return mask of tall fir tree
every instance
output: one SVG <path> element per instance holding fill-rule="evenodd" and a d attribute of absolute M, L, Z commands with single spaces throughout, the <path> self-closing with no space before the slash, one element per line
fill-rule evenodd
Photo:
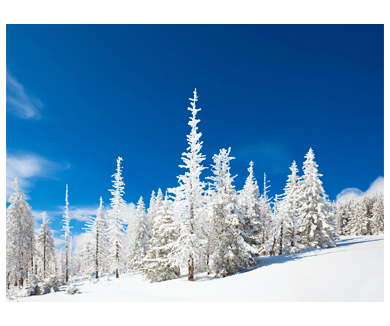
<path fill-rule="evenodd" d="M 266 177 L 266 172 L 264 174 L 263 192 L 259 200 L 260 212 L 260 224 L 259 241 L 259 245 L 262 246 L 266 243 L 271 236 L 270 230 L 271 230 L 272 217 L 271 198 L 268 197 L 268 188 L 270 188 L 269 181 Z"/>
<path fill-rule="evenodd" d="M 130 238 L 129 244 L 130 248 L 129 261 L 130 259 L 130 266 L 133 268 L 139 268 L 146 254 L 147 249 L 149 240 L 151 236 L 149 227 L 147 221 L 147 217 L 145 207 L 142 196 L 141 196 L 137 204 L 136 213 L 131 224 L 129 224 L 130 229 L 128 231 Z"/>
<path fill-rule="evenodd" d="M 247 178 L 243 188 L 239 193 L 238 201 L 241 207 L 244 211 L 244 221 L 242 233 L 244 238 L 246 242 L 253 246 L 259 245 L 261 240 L 259 241 L 261 222 L 261 215 L 259 197 L 259 189 L 256 180 L 254 176 L 253 165 L 254 164 L 251 160 L 248 170 L 249 174 Z"/>
<path fill-rule="evenodd" d="M 87 232 L 90 236 L 90 242 L 92 247 L 91 254 L 92 264 L 94 267 L 95 274 L 95 278 L 98 279 L 99 277 L 99 271 L 103 271 L 104 261 L 109 254 L 108 231 L 108 224 L 103 211 L 103 201 L 101 196 L 100 198 L 100 204 L 97 210 L 97 214 L 95 218 L 91 217 L 89 221 L 88 220 L 86 224 L 87 228 Z"/>
<path fill-rule="evenodd" d="M 178 234 L 176 227 L 173 223 L 172 214 L 172 206 L 171 202 L 168 198 L 168 195 L 166 195 L 156 214 L 152 230 L 152 234 L 146 256 L 142 263 L 142 271 L 145 279 L 151 282 L 159 282 L 175 278 L 180 275 L 178 268 L 172 265 L 168 259 L 168 255 L 172 248 L 172 244 L 177 240 Z"/>
<path fill-rule="evenodd" d="M 191 127 L 191 132 L 187 137 L 189 146 L 182 156 L 184 164 L 178 166 L 188 170 L 182 175 L 178 176 L 179 187 L 169 189 L 174 198 L 173 209 L 174 221 L 179 231 L 179 235 L 176 241 L 172 244 L 172 249 L 168 256 L 172 264 L 180 267 L 181 263 L 188 265 L 188 281 L 194 281 L 195 266 L 200 264 L 203 256 L 204 246 L 207 241 L 204 239 L 201 222 L 204 212 L 204 191 L 205 183 L 200 180 L 201 173 L 205 168 L 201 163 L 205 160 L 205 156 L 200 153 L 203 142 L 199 141 L 202 134 L 198 131 L 197 125 L 200 120 L 195 118 L 200 109 L 196 109 L 196 103 L 198 99 L 197 93 L 195 88 L 193 99 L 190 98 L 191 104 L 190 110 L 192 114 L 189 123 Z"/>
<path fill-rule="evenodd" d="M 235 177 L 230 175 L 230 161 L 235 158 L 230 157 L 230 149 L 221 149 L 219 154 L 213 156 L 214 165 L 212 165 L 212 172 L 214 176 L 208 178 L 214 182 L 210 186 L 210 198 L 207 205 L 208 215 L 208 220 L 211 226 L 208 235 L 208 241 L 212 244 L 212 252 L 209 269 L 211 273 L 218 277 L 224 277 L 235 273 L 253 265 L 256 261 L 254 258 L 255 249 L 242 237 L 246 223 L 245 214 L 240 208 L 237 198 L 237 194 L 234 188 L 233 181 Z"/>
<path fill-rule="evenodd" d="M 303 167 L 304 176 L 298 183 L 299 191 L 298 200 L 300 204 L 298 211 L 298 223 L 299 225 L 297 235 L 301 244 L 316 248 L 335 247 L 334 237 L 336 232 L 331 211 L 331 207 L 324 190 L 320 178 L 323 174 L 319 174 L 317 168 L 318 166 L 314 160 L 314 153 L 311 147 L 305 156 L 306 160 Z"/>
<path fill-rule="evenodd" d="M 47 213 L 43 211 L 42 216 L 42 223 L 38 238 L 38 244 L 41 250 L 41 257 L 43 266 L 42 267 L 42 279 L 46 278 L 53 272 L 50 268 L 55 258 L 55 247 L 53 235 L 53 232 L 50 227 L 51 222 L 47 217 Z"/>
<path fill-rule="evenodd" d="M 72 253 L 70 243 L 71 239 L 70 238 L 71 231 L 69 230 L 73 227 L 70 226 L 70 223 L 69 206 L 68 197 L 68 185 L 66 184 L 65 208 L 65 212 L 63 216 L 63 226 L 62 230 L 64 231 L 63 237 L 65 241 L 65 280 L 67 283 L 69 279 L 69 275 L 71 264 L 70 265 L 71 253 Z"/>
<path fill-rule="evenodd" d="M 34 228 L 35 222 L 32 214 L 30 205 L 24 199 L 25 196 L 23 192 L 19 190 L 19 182 L 16 177 L 12 184 L 15 188 L 15 192 L 9 199 L 10 204 L 6 212 L 7 217 L 6 224 L 6 269 L 7 289 L 12 285 L 17 286 L 23 286 L 28 276 L 29 270 L 31 271 L 32 267 L 31 262 L 31 258 L 34 252 Z"/>
<path fill-rule="evenodd" d="M 115 271 L 116 278 L 119 278 L 119 273 L 122 251 L 122 238 L 125 231 L 125 222 L 123 219 L 123 207 L 125 206 L 125 202 L 122 197 L 124 193 L 124 185 L 122 174 L 121 161 L 124 160 L 120 157 L 118 157 L 117 162 L 117 166 L 116 173 L 111 176 L 114 177 L 113 184 L 113 189 L 109 190 L 112 196 L 111 200 L 111 210 L 108 211 L 109 223 L 109 237 L 110 245 L 111 249 L 112 267 Z"/>
<path fill-rule="evenodd" d="M 290 166 L 291 173 L 288 177 L 284 190 L 284 194 L 283 199 L 280 204 L 281 210 L 285 215 L 284 223 L 285 231 L 284 233 L 285 247 L 284 251 L 287 253 L 293 253 L 298 251 L 297 233 L 298 223 L 298 195 L 299 188 L 298 187 L 298 183 L 301 179 L 298 175 L 298 169 L 295 161 L 293 161 L 291 168 Z"/>

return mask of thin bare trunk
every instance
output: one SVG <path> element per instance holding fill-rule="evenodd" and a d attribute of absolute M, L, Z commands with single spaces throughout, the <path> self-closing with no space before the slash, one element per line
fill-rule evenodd
<path fill-rule="evenodd" d="M 97 230 L 96 250 L 96 278 L 97 280 L 99 276 L 98 275 L 98 268 L 99 264 L 98 259 L 98 252 L 99 234 Z"/>
<path fill-rule="evenodd" d="M 283 245 L 283 219 L 281 220 L 280 235 L 280 248 L 279 255 L 282 255 Z"/>
<path fill-rule="evenodd" d="M 194 264 L 193 259 L 191 254 L 189 261 L 188 259 L 188 281 L 194 281 Z"/>
<path fill-rule="evenodd" d="M 117 240 L 116 245 L 116 262 L 117 266 L 116 271 L 116 278 L 119 278 L 119 272 L 118 268 L 119 262 L 119 245 Z"/>

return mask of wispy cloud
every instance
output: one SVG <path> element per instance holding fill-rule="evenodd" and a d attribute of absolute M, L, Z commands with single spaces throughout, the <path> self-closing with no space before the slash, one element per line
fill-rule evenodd
<path fill-rule="evenodd" d="M 357 188 L 347 188 L 341 191 L 337 196 L 337 202 L 343 203 L 344 202 L 351 200 L 359 200 L 363 199 L 365 195 L 370 196 L 374 194 L 376 192 L 380 192 L 384 193 L 384 178 L 380 175 L 370 186 L 365 192 Z"/>
<path fill-rule="evenodd" d="M 54 238 L 54 242 L 55 246 L 60 246 L 64 244 L 65 244 L 65 240 L 61 238 Z"/>
<path fill-rule="evenodd" d="M 284 146 L 275 142 L 271 142 L 261 141 L 256 143 L 248 145 L 238 149 L 233 152 L 234 149 L 232 149 L 233 156 L 237 158 L 237 160 L 241 161 L 245 160 L 249 163 L 252 160 L 255 164 L 258 177 L 264 172 L 270 175 L 286 174 L 289 170 L 288 169 L 292 162 L 292 157 Z"/>
<path fill-rule="evenodd" d="M 6 98 L 7 110 L 11 113 L 21 118 L 26 119 L 40 119 L 41 115 L 40 111 L 43 106 L 40 100 L 30 95 L 24 86 L 13 76 L 12 76 L 8 70 L 6 73 Z"/>
<path fill-rule="evenodd" d="M 6 161 L 6 192 L 7 200 L 14 191 L 12 183 L 17 176 L 20 188 L 23 192 L 27 193 L 29 189 L 33 186 L 33 180 L 36 178 L 40 178 L 44 177 L 49 178 L 55 178 L 58 171 L 70 168 L 69 163 L 60 163 L 51 161 L 39 155 L 32 153 L 11 153 L 7 152 Z"/>

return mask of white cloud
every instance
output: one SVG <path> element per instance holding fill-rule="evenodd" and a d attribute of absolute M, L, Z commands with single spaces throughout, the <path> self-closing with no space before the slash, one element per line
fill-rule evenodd
<path fill-rule="evenodd" d="M 37 177 L 46 177 L 53 178 L 59 170 L 67 169 L 70 167 L 68 163 L 61 164 L 56 162 L 53 162 L 36 154 L 29 153 L 13 154 L 7 152 L 6 161 L 6 193 L 7 199 L 13 194 L 14 190 L 12 183 L 17 176 L 20 190 L 26 193 L 33 185 L 33 179 Z"/>
<path fill-rule="evenodd" d="M 54 242 L 55 246 L 59 246 L 65 244 L 65 240 L 61 238 L 54 238 Z"/>
<path fill-rule="evenodd" d="M 376 192 L 380 192 L 384 193 L 384 178 L 380 175 L 370 186 L 365 192 L 357 188 L 347 188 L 341 191 L 337 196 L 337 202 L 341 203 L 350 200 L 358 200 L 362 199 L 365 195 L 370 196 L 374 194 Z"/>
<path fill-rule="evenodd" d="M 71 218 L 80 221 L 87 221 L 89 220 L 89 216 L 96 216 L 99 205 L 93 205 L 91 206 L 86 206 L 82 207 L 70 206 L 69 209 L 69 214 Z"/>
<path fill-rule="evenodd" d="M 88 239 L 90 236 L 90 234 L 86 233 L 80 233 L 82 234 L 74 235 L 73 238 L 72 247 L 73 249 L 77 248 L 81 248 Z"/>
<path fill-rule="evenodd" d="M 41 116 L 40 111 L 42 108 L 42 104 L 40 100 L 33 97 L 29 95 L 24 86 L 18 81 L 7 71 L 6 76 L 6 98 L 7 110 L 17 116 L 24 119 L 39 119 Z"/>

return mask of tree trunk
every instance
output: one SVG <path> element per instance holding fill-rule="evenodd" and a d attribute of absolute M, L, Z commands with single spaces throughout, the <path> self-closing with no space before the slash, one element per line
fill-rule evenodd
<path fill-rule="evenodd" d="M 283 220 L 281 220 L 280 235 L 280 246 L 279 255 L 282 255 L 283 243 Z"/>
<path fill-rule="evenodd" d="M 96 250 L 96 278 L 97 280 L 99 276 L 98 275 L 98 264 L 99 266 L 98 261 L 98 246 L 99 234 L 97 230 Z"/>
<path fill-rule="evenodd" d="M 43 255 L 43 259 L 44 267 L 43 265 L 44 269 L 44 273 L 43 274 L 45 278 L 46 274 L 46 249 L 45 240 L 44 242 Z"/>
<path fill-rule="evenodd" d="M 116 278 L 119 278 L 119 272 L 118 268 L 119 262 L 119 245 L 117 240 L 116 245 L 116 261 L 117 265 L 116 272 Z"/>
<path fill-rule="evenodd" d="M 190 258 L 188 261 L 188 281 L 194 281 L 194 268 L 193 259 L 191 255 Z"/>
<path fill-rule="evenodd" d="M 210 273 L 208 268 L 209 264 L 209 255 L 208 253 L 206 257 L 206 261 L 207 275 L 211 274 Z"/>
<path fill-rule="evenodd" d="M 67 283 L 69 278 L 68 269 L 68 241 L 69 241 L 67 236 L 66 241 L 66 260 L 65 269 L 66 269 L 65 273 L 66 275 L 65 280 Z"/>
<path fill-rule="evenodd" d="M 274 254 L 274 248 L 276 240 L 276 238 L 274 235 L 274 239 L 272 247 L 270 254 L 272 257 Z"/>

